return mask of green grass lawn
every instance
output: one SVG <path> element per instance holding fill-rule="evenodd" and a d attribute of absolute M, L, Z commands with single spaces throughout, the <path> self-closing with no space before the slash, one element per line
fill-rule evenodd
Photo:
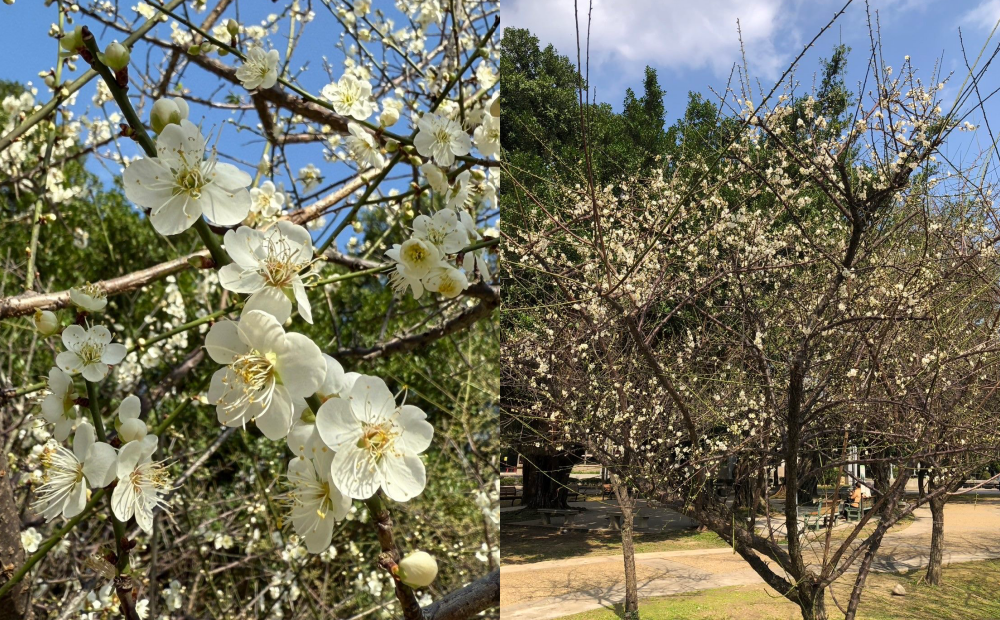
<path fill-rule="evenodd" d="M 520 564 L 573 557 L 621 554 L 620 534 L 616 532 L 582 532 L 568 531 L 560 534 L 557 530 L 532 527 L 502 527 L 500 534 L 501 560 L 504 565 Z M 692 530 L 673 530 L 665 533 L 641 533 L 634 536 L 635 552 L 640 553 L 715 548 L 728 546 L 713 532 L 698 533 Z"/>
<path fill-rule="evenodd" d="M 995 560 L 952 565 L 943 568 L 943 584 L 935 588 L 922 583 L 923 570 L 900 575 L 873 573 L 869 575 L 857 620 L 1000 620 L 1000 561 Z M 715 589 L 640 601 L 640 614 L 643 620 L 799 620 L 798 607 L 764 586 L 742 586 Z M 564 620 L 613 620 L 620 616 L 620 610 L 603 609 L 570 616 Z M 848 580 L 834 585 L 834 593 L 841 604 L 846 605 L 853 576 Z M 828 594 L 826 604 L 831 618 L 843 617 Z M 902 584 L 908 593 L 904 597 L 891 596 L 890 591 L 896 583 Z"/>

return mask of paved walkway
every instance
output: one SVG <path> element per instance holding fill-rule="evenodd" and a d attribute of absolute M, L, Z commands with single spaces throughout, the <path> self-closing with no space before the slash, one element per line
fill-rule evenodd
<path fill-rule="evenodd" d="M 621 556 L 596 556 L 501 567 L 501 618 L 508 619 L 548 620 L 603 607 L 611 607 L 624 599 L 624 580 Z M 639 597 L 654 597 L 712 588 L 764 583 L 732 549 L 716 549 L 636 554 Z M 947 504 L 945 518 L 945 563 L 959 563 L 1000 557 L 1000 548 L 994 543 L 1000 526 L 1000 502 L 992 501 L 981 504 Z M 914 512 L 915 520 L 908 528 L 886 534 L 872 569 L 882 572 L 906 572 L 926 565 L 931 533 L 932 520 L 928 507 Z M 816 553 L 823 554 L 820 546 Z"/>

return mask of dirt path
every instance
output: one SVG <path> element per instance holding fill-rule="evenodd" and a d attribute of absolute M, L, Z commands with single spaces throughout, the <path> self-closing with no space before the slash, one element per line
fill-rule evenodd
<path fill-rule="evenodd" d="M 619 603 L 624 597 L 623 563 L 619 556 L 568 559 L 501 567 L 501 616 L 505 619 L 547 620 Z M 639 597 L 663 596 L 688 591 L 738 585 L 764 584 L 757 575 L 732 549 L 716 549 L 636 554 Z M 945 563 L 956 563 L 1000 557 L 1000 546 L 995 544 L 1000 526 L 1000 502 L 988 501 L 977 504 L 956 503 L 946 505 L 945 522 Z M 929 509 L 923 508 L 914 512 L 915 521 L 906 529 L 886 534 L 873 567 L 876 571 L 903 572 L 926 565 L 931 533 L 932 520 Z"/>

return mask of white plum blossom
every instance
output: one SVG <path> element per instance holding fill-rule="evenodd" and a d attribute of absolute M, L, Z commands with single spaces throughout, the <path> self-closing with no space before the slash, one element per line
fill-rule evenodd
<path fill-rule="evenodd" d="M 467 245 L 468 234 L 460 222 L 458 214 L 452 208 L 445 208 L 436 212 L 431 216 L 422 214 L 415 217 L 413 221 L 413 237 L 425 240 L 435 245 L 442 254 L 450 254 L 457 253 Z"/>
<path fill-rule="evenodd" d="M 172 611 L 181 610 L 184 600 L 184 594 L 187 588 L 177 580 L 175 579 L 170 581 L 169 586 L 165 588 L 161 592 L 166 604 L 167 609 Z"/>
<path fill-rule="evenodd" d="M 318 554 L 327 549 L 331 542 L 334 525 L 346 517 L 352 505 L 351 499 L 340 492 L 330 479 L 333 452 L 328 451 L 317 454 L 315 458 L 295 457 L 288 462 L 287 478 L 291 489 L 288 495 L 292 502 L 290 511 L 292 524 L 295 531 L 303 540 L 309 553 Z"/>
<path fill-rule="evenodd" d="M 456 175 L 454 184 L 448 188 L 446 195 L 447 199 L 447 206 L 452 209 L 461 210 L 468 200 L 471 188 L 470 177 L 471 179 L 471 173 L 468 169 Z"/>
<path fill-rule="evenodd" d="M 323 177 L 318 168 L 311 163 L 300 169 L 298 175 L 299 180 L 303 185 L 303 187 L 307 192 L 319 185 L 323 178 Z"/>
<path fill-rule="evenodd" d="M 323 443 L 316 430 L 315 423 L 315 413 L 308 410 L 303 400 L 301 404 L 296 403 L 296 419 L 286 439 L 286 443 L 291 451 L 299 456 L 314 458 L 320 453 L 330 450 Z M 338 397 L 345 398 L 360 374 L 355 372 L 345 372 L 341 364 L 331 356 L 323 354 L 326 365 L 326 373 L 323 383 L 316 391 L 315 395 L 321 402 Z"/>
<path fill-rule="evenodd" d="M 53 441 L 45 446 L 41 458 L 44 469 L 44 484 L 36 490 L 37 499 L 33 507 L 48 521 L 60 515 L 67 519 L 78 515 L 86 505 L 88 483 L 91 488 L 102 488 L 114 481 L 116 452 L 109 444 L 95 441 L 95 431 L 93 426 L 85 422 L 80 424 L 74 436 L 72 451 Z"/>
<path fill-rule="evenodd" d="M 259 88 L 266 89 L 273 87 L 277 81 L 278 77 L 277 65 L 280 59 L 279 51 L 275 50 L 266 51 L 258 46 L 254 46 L 247 52 L 244 64 L 236 71 L 236 76 L 247 90 L 254 90 Z"/>
<path fill-rule="evenodd" d="M 37 550 L 43 539 L 42 535 L 33 527 L 29 527 L 20 533 L 20 538 L 23 549 L 28 553 L 33 553 Z"/>
<path fill-rule="evenodd" d="M 399 119 L 404 105 L 402 101 L 391 97 L 387 97 L 382 100 L 382 112 L 377 118 L 379 125 L 383 127 L 392 127 Z"/>
<path fill-rule="evenodd" d="M 327 370 L 320 350 L 308 337 L 297 333 L 285 333 L 280 323 L 270 314 L 257 310 L 243 312 L 238 324 L 232 321 L 221 321 L 213 325 L 206 338 L 205 347 L 212 360 L 226 366 L 213 375 L 208 395 L 209 402 L 215 405 L 220 423 L 232 427 L 245 426 L 248 421 L 253 421 L 270 440 L 283 439 L 288 434 L 293 418 L 293 398 L 305 398 L 312 395 L 323 382 Z"/>
<path fill-rule="evenodd" d="M 367 120 L 375 110 L 375 103 L 372 97 L 372 86 L 367 80 L 362 80 L 351 74 L 345 74 L 338 82 L 329 84 L 322 89 L 321 94 L 332 103 L 335 111 L 339 114 L 346 117 L 352 117 L 358 120 Z"/>
<path fill-rule="evenodd" d="M 439 194 L 443 194 L 447 192 L 449 188 L 449 182 L 447 174 L 442 169 L 430 162 L 427 162 L 420 166 L 420 171 L 423 173 L 432 189 Z"/>
<path fill-rule="evenodd" d="M 426 240 L 414 237 L 409 239 L 402 244 L 394 244 L 393 248 L 387 251 L 385 255 L 396 263 L 396 269 L 391 274 L 389 280 L 391 285 L 397 292 L 401 293 L 412 287 L 414 298 L 418 299 L 422 296 L 424 289 L 421 279 L 441 264 L 441 254 L 435 245 Z"/>
<path fill-rule="evenodd" d="M 345 138 L 345 143 L 353 158 L 361 165 L 377 169 L 385 167 L 385 160 L 380 148 L 373 135 L 366 130 L 361 125 L 351 122 L 348 127 L 351 135 Z"/>
<path fill-rule="evenodd" d="M 476 147 L 484 157 L 490 157 L 499 154 L 500 148 L 500 134 L 501 130 L 499 117 L 495 117 L 488 113 L 486 113 L 480 126 L 475 129 L 474 134 L 474 139 Z"/>
<path fill-rule="evenodd" d="M 111 366 L 120 363 L 127 353 L 126 347 L 120 344 L 111 342 L 113 336 L 106 327 L 99 325 L 86 329 L 78 325 L 70 325 L 62 332 L 62 341 L 67 350 L 57 355 L 56 363 L 59 368 L 71 375 L 81 374 L 88 381 L 95 382 L 103 380 L 108 374 Z"/>
<path fill-rule="evenodd" d="M 135 395 L 128 395 L 121 403 L 116 413 L 119 420 L 120 426 L 118 431 L 120 439 L 125 443 L 141 440 L 147 436 L 148 430 L 147 423 L 139 419 L 141 411 L 141 403 L 139 397 Z"/>
<path fill-rule="evenodd" d="M 287 221 L 280 221 L 264 232 L 244 226 L 227 232 L 225 236 L 225 247 L 234 262 L 221 268 L 218 273 L 221 285 L 229 291 L 250 294 L 243 311 L 260 310 L 271 314 L 282 324 L 292 315 L 292 298 L 297 302 L 299 313 L 306 322 L 312 323 L 311 308 L 304 282 L 305 272 L 313 263 L 313 248 L 310 233 L 303 227 Z"/>
<path fill-rule="evenodd" d="M 70 299 L 72 303 L 83 310 L 90 312 L 97 312 L 103 310 L 107 304 L 107 296 L 103 289 L 99 286 L 87 283 L 78 287 L 74 287 L 70 289 Z"/>
<path fill-rule="evenodd" d="M 208 158 L 204 159 L 206 142 L 198 127 L 186 119 L 179 124 L 170 124 L 163 130 L 156 142 L 157 157 L 136 159 L 126 169 L 122 178 L 126 196 L 137 205 L 150 210 L 150 219 L 157 232 L 164 235 L 174 235 L 189 229 L 203 214 L 212 223 L 222 226 L 230 226 L 242 222 L 250 212 L 251 200 L 247 187 L 251 182 L 251 177 L 231 164 L 219 163 L 213 147 Z"/>
<path fill-rule="evenodd" d="M 251 211 L 259 214 L 266 218 L 272 217 L 280 213 L 284 206 L 286 198 L 284 194 L 277 190 L 273 182 L 269 181 L 265 181 L 259 187 L 250 189 L 249 192 L 251 199 Z"/>
<path fill-rule="evenodd" d="M 417 123 L 418 131 L 413 143 L 419 154 L 425 157 L 431 157 L 438 166 L 450 167 L 455 162 L 455 156 L 465 156 L 471 151 L 471 140 L 458 122 L 436 114 L 427 113 Z"/>
<path fill-rule="evenodd" d="M 42 400 L 41 407 L 43 418 L 49 423 L 54 424 L 53 435 L 57 441 L 64 441 L 69 435 L 78 418 L 77 406 L 74 401 L 79 397 L 76 391 L 71 377 L 58 367 L 52 367 L 49 372 L 48 383 L 49 394 Z"/>
<path fill-rule="evenodd" d="M 464 290 L 468 288 L 469 283 L 465 272 L 446 263 L 431 271 L 424 280 L 424 285 L 427 290 L 438 293 L 449 299 L 459 296 Z"/>
<path fill-rule="evenodd" d="M 381 378 L 363 375 L 356 380 L 347 398 L 333 398 L 325 402 L 317 412 L 316 427 L 323 441 L 336 452 L 331 466 L 331 479 L 341 492 L 355 499 L 368 499 L 381 488 L 387 496 L 395 501 L 404 502 L 420 494 L 426 485 L 426 471 L 419 455 L 429 447 L 433 434 L 433 428 L 426 420 L 426 414 L 418 407 L 411 405 L 397 406 L 393 395 Z"/>
<path fill-rule="evenodd" d="M 152 513 L 155 508 L 167 506 L 162 494 L 166 491 L 169 480 L 166 470 L 161 462 L 153 462 L 151 458 L 157 447 L 157 436 L 148 434 L 143 440 L 131 442 L 122 447 L 117 460 L 117 470 L 118 483 L 113 491 L 111 504 L 113 513 L 120 521 L 125 522 L 134 516 L 139 527 L 148 534 L 152 532 Z"/>
<path fill-rule="evenodd" d="M 486 248 L 469 252 L 464 255 L 463 266 L 466 272 L 471 273 L 477 267 L 484 282 L 490 280 L 490 275 L 489 266 L 486 257 Z M 475 220 L 467 211 L 462 210 L 460 213 L 460 218 L 463 225 L 469 236 L 470 241 L 474 243 L 483 240 L 483 236 L 478 231 Z"/>

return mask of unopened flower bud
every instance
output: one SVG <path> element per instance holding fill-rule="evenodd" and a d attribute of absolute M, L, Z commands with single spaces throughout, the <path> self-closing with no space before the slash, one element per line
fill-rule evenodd
<path fill-rule="evenodd" d="M 53 312 L 44 310 L 36 310 L 33 317 L 33 320 L 36 331 L 42 336 L 48 336 L 57 332 L 59 328 L 59 322 L 57 317 Z"/>
<path fill-rule="evenodd" d="M 410 158 L 409 156 L 409 161 L 412 166 L 417 167 L 421 166 L 424 162 L 423 161 L 420 157 L 416 156 L 411 156 Z"/>
<path fill-rule="evenodd" d="M 119 431 L 119 436 L 123 442 L 127 443 L 133 441 L 141 440 L 147 435 L 148 431 L 147 426 L 145 422 L 136 418 L 129 418 L 122 422 Z"/>
<path fill-rule="evenodd" d="M 397 151 L 399 147 L 399 143 L 395 140 L 391 139 L 386 139 L 385 150 L 390 153 L 393 153 Z"/>
<path fill-rule="evenodd" d="M 209 54 L 215 49 L 213 44 L 209 41 L 205 40 L 200 44 L 202 54 Z"/>
<path fill-rule="evenodd" d="M 104 63 L 115 72 L 119 71 L 128 65 L 130 57 L 129 49 L 117 41 L 113 41 L 106 48 L 104 52 Z"/>
<path fill-rule="evenodd" d="M 392 127 L 399 119 L 399 110 L 392 106 L 386 106 L 379 116 L 379 122 L 382 127 Z"/>
<path fill-rule="evenodd" d="M 228 49 L 223 48 L 219 48 L 218 51 L 218 55 L 221 57 L 227 56 L 229 53 Z"/>
<path fill-rule="evenodd" d="M 227 30 L 230 35 L 236 37 L 239 33 L 239 24 L 233 19 L 228 19 L 226 26 Z"/>
<path fill-rule="evenodd" d="M 187 50 L 188 55 L 196 56 L 201 53 L 201 49 L 200 45 L 191 45 Z"/>
<path fill-rule="evenodd" d="M 44 77 L 44 83 L 50 88 L 54 88 L 56 83 L 54 75 L 49 74 Z"/>
<path fill-rule="evenodd" d="M 397 576 L 404 584 L 414 588 L 421 588 L 426 587 L 432 583 L 436 577 L 438 570 L 437 562 L 434 557 L 424 551 L 417 551 L 409 554 L 398 563 Z"/>
<path fill-rule="evenodd" d="M 180 122 L 188 117 L 188 107 L 186 102 L 180 98 L 173 98 L 171 99 L 161 99 L 156 101 L 152 108 L 150 116 L 150 122 L 155 133 L 159 135 L 168 124 L 180 124 Z"/>
<path fill-rule="evenodd" d="M 66 52 L 74 52 L 80 48 L 84 47 L 82 35 L 82 26 L 78 26 L 72 31 L 64 35 L 60 40 L 60 45 Z"/>

